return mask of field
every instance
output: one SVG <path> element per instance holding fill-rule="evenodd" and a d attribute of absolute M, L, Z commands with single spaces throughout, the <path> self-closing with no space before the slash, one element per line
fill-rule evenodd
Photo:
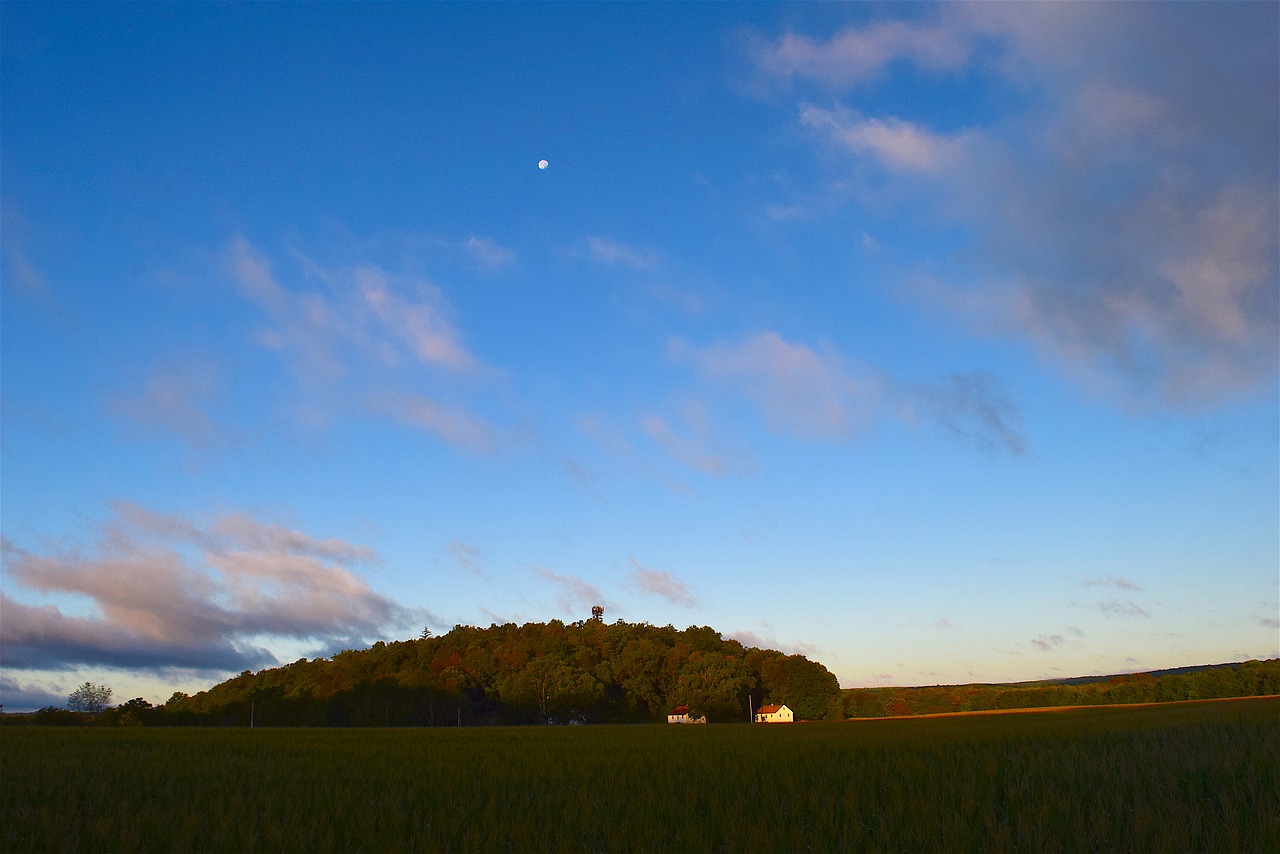
<path fill-rule="evenodd" d="M 1255 699 L 935 718 L 769 726 L 634 726 L 352 730 L 318 729 L 7 728 L 0 732 L 0 851 L 396 851 L 722 851 L 1005 850 L 1280 851 L 1280 698 Z"/>

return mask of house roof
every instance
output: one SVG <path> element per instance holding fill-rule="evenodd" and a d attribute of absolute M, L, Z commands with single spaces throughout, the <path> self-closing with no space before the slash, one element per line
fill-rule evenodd
<path fill-rule="evenodd" d="M 769 706 L 763 706 L 758 709 L 758 714 L 776 714 L 786 706 L 780 705 L 771 705 Z"/>
<path fill-rule="evenodd" d="M 669 714 L 674 715 L 681 715 L 686 714 L 690 711 L 688 706 L 684 705 L 679 705 L 672 709 Z"/>

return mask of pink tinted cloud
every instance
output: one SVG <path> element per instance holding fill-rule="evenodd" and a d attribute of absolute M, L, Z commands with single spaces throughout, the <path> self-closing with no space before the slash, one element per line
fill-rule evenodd
<path fill-rule="evenodd" d="M 88 614 L 64 613 L 58 605 L 21 602 L 6 591 L 0 638 L 7 667 L 52 669 L 87 664 L 159 670 L 173 667 L 222 670 L 273 662 L 273 655 L 255 644 L 264 636 L 331 642 L 372 635 L 410 619 L 410 612 L 372 590 L 352 565 L 376 558 L 369 548 L 335 539 L 316 539 L 298 531 L 259 522 L 246 514 L 229 514 L 209 524 L 164 514 L 124 502 L 116 504 L 116 516 L 90 548 L 32 552 L 5 541 L 5 569 L 15 586 L 31 594 L 70 594 L 88 599 L 94 607 Z"/>
<path fill-rule="evenodd" d="M 634 570 L 630 577 L 630 581 L 633 586 L 645 592 L 659 597 L 669 602 L 686 607 L 695 607 L 700 603 L 685 583 L 668 572 L 648 569 L 642 565 L 634 558 L 629 558 Z"/>

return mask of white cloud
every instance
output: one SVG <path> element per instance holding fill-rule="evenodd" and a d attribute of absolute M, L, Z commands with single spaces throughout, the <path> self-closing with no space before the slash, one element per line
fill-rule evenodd
<path fill-rule="evenodd" d="M 466 249 L 481 267 L 490 270 L 496 270 L 509 266 L 515 262 L 517 257 L 515 251 L 500 244 L 491 238 L 485 237 L 471 236 L 464 244 Z"/>
<path fill-rule="evenodd" d="M 846 86 L 868 82 L 882 75 L 887 65 L 897 60 L 909 60 L 925 70 L 953 70 L 963 67 L 969 59 L 970 48 L 967 34 L 950 27 L 931 23 L 916 24 L 900 21 L 883 21 L 860 27 L 847 28 L 827 40 L 817 40 L 793 33 L 787 33 L 774 42 L 757 44 L 755 54 L 757 65 L 766 72 L 784 78 L 810 78 L 831 86 Z"/>
<path fill-rule="evenodd" d="M 575 254 L 603 264 L 612 265 L 619 265 L 641 270 L 651 269 L 659 263 L 660 257 L 657 252 L 653 250 L 634 247 L 608 237 L 588 236 L 584 241 L 584 248 Z"/>
<path fill-rule="evenodd" d="M 869 118 L 843 108 L 830 110 L 806 104 L 801 106 L 800 117 L 802 124 L 823 134 L 854 154 L 869 154 L 889 169 L 900 172 L 937 173 L 956 166 L 962 159 L 964 135 L 945 136 L 933 133 L 919 125 L 895 117 Z"/>

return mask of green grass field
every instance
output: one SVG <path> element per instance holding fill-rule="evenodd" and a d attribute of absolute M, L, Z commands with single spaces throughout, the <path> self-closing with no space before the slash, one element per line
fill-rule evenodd
<path fill-rule="evenodd" d="M 1280 838 L 1280 698 L 926 719 L 762 726 L 632 726 L 442 729 L 131 729 L 10 727 L 0 731 L 0 851 L 583 851 L 861 851 L 866 850 L 1279 851 Z"/>

